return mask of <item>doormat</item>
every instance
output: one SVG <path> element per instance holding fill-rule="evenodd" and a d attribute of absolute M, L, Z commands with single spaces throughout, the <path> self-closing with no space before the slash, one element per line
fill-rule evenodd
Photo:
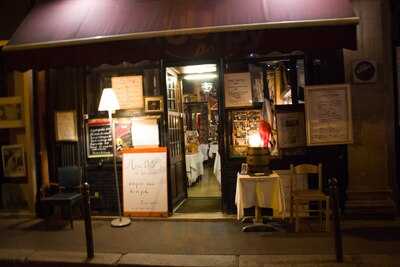
<path fill-rule="evenodd" d="M 202 213 L 221 212 L 222 208 L 221 203 L 221 198 L 219 197 L 192 197 L 194 198 L 189 198 L 174 212 L 179 213 Z"/>

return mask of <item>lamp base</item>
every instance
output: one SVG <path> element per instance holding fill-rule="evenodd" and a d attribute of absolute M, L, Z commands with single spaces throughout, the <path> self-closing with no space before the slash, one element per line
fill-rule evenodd
<path fill-rule="evenodd" d="M 111 221 L 111 226 L 116 227 L 122 227 L 127 226 L 131 223 L 131 219 L 127 217 L 120 217 Z"/>

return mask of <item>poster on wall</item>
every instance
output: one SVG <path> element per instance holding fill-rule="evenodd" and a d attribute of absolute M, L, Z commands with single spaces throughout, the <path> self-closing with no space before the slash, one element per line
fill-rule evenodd
<path fill-rule="evenodd" d="M 251 75 L 248 71 L 245 73 L 228 73 L 224 74 L 225 107 L 229 108 L 232 107 L 247 107 L 252 105 L 252 96 Z"/>
<path fill-rule="evenodd" d="M 114 121 L 115 133 L 115 142 L 117 150 L 117 152 L 119 152 L 126 148 L 131 147 L 132 147 L 132 119 L 130 118 L 119 118 L 112 120 Z"/>
<path fill-rule="evenodd" d="M 112 137 L 111 125 L 108 119 L 91 119 L 87 121 L 86 133 L 87 135 L 87 153 L 88 158 L 109 157 L 113 156 Z"/>
<path fill-rule="evenodd" d="M 318 145 L 348 144 L 353 142 L 352 122 L 350 85 L 346 84 L 337 84 L 335 85 L 328 85 L 306 86 L 305 91 L 306 119 L 307 145 L 311 146 Z"/>
<path fill-rule="evenodd" d="M 123 155 L 123 210 L 125 216 L 167 216 L 168 212 L 167 168 L 167 149 L 164 147 L 156 147 L 154 148 L 132 148 L 126 151 Z"/>
<path fill-rule="evenodd" d="M 278 140 L 278 144 L 279 148 L 287 148 L 302 147 L 306 145 L 305 117 L 304 111 L 292 111 L 280 112 L 278 111 L 276 115 L 277 120 Z"/>
<path fill-rule="evenodd" d="M 152 117 L 137 117 L 133 119 L 132 126 L 132 133 L 133 145 L 134 147 L 143 146 L 159 146 L 159 130 L 158 121 L 156 117 Z"/>
<path fill-rule="evenodd" d="M 127 76 L 111 77 L 111 83 L 112 87 L 118 99 L 120 105 L 120 109 L 139 109 L 144 108 L 143 87 L 143 79 L 142 75 L 135 75 L 133 76 Z"/>

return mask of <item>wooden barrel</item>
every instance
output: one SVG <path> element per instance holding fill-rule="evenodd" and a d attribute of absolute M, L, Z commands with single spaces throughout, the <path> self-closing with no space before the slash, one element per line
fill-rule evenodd
<path fill-rule="evenodd" d="M 248 169 L 250 173 L 264 173 L 269 174 L 270 172 L 269 166 L 270 158 L 270 154 L 268 148 L 258 147 L 249 147 L 247 152 L 247 156 L 246 161 L 248 165 Z"/>

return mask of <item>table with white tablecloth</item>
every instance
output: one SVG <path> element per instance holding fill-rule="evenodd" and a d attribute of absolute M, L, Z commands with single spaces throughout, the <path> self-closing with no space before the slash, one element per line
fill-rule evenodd
<path fill-rule="evenodd" d="M 221 159 L 220 155 L 217 150 L 217 152 L 214 161 L 213 172 L 220 185 L 221 185 Z"/>
<path fill-rule="evenodd" d="M 186 172 L 188 179 L 189 186 L 194 183 L 195 183 L 199 176 L 203 175 L 204 173 L 203 161 L 203 157 L 201 153 L 197 152 L 199 153 L 187 154 L 185 155 L 186 167 Z"/>
<path fill-rule="evenodd" d="M 201 153 L 203 161 L 207 161 L 209 157 L 208 153 L 209 151 L 209 144 L 200 144 L 199 147 L 199 152 Z"/>
<path fill-rule="evenodd" d="M 240 220 L 244 215 L 244 208 L 256 207 L 256 221 L 260 221 L 259 208 L 272 208 L 275 216 L 279 215 L 283 217 L 285 213 L 285 208 L 284 193 L 281 180 L 277 173 L 273 173 L 269 175 L 259 176 L 242 175 L 238 173 L 237 181 L 235 202 L 237 206 L 237 219 Z"/>

